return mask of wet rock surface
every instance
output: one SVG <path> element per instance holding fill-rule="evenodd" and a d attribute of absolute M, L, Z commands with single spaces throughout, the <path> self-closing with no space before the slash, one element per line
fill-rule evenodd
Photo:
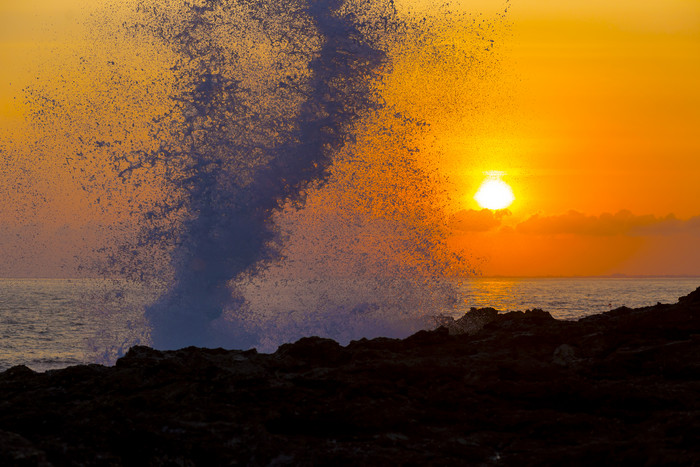
<path fill-rule="evenodd" d="M 477 310 L 476 320 L 464 319 L 464 333 L 445 328 L 420 332 L 403 340 L 382 338 L 356 341 L 344 347 L 328 339 L 311 337 L 280 347 L 275 354 L 193 348 L 164 352 L 136 346 L 113 367 L 83 365 L 39 374 L 19 365 L 0 374 L 0 465 L 274 465 L 700 465 L 700 288 L 675 304 L 636 309 L 621 308 L 574 322 L 558 321 L 542 310 L 496 314 Z"/>

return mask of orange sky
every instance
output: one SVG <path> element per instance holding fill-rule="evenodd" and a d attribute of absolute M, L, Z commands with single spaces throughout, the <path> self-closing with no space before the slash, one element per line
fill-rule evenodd
<path fill-rule="evenodd" d="M 550 1 L 523 0 L 510 2 L 511 35 L 502 43 L 505 67 L 503 93 L 510 102 L 491 114 L 485 110 L 478 130 L 465 135 L 451 134 L 454 154 L 464 153 L 464 210 L 481 209 L 471 197 L 488 170 L 501 170 L 515 191 L 516 201 L 510 208 L 511 214 L 481 233 L 457 230 L 453 242 L 483 259 L 483 274 L 512 275 L 669 274 L 700 274 L 700 232 L 697 219 L 671 227 L 662 220 L 671 214 L 684 221 L 700 214 L 700 85 L 700 3 L 692 1 Z M 646 219 L 658 229 L 594 229 L 594 224 L 606 226 L 606 213 L 614 215 L 624 210 L 631 210 L 630 224 L 652 214 L 656 219 Z M 531 216 L 560 228 L 522 228 Z M 588 217 L 586 225 L 566 223 L 578 214 Z"/>
<path fill-rule="evenodd" d="M 393 83 L 396 101 L 431 124 L 431 147 L 424 150 L 449 180 L 453 224 L 451 246 L 468 251 L 484 275 L 700 274 L 700 206 L 700 85 L 700 3 L 694 0 L 547 1 L 543 0 L 461 0 L 450 7 L 482 15 L 493 26 L 484 33 L 495 40 L 491 51 L 478 50 L 485 69 L 466 73 L 464 55 L 454 55 L 451 65 L 426 60 L 420 68 L 411 62 L 397 64 Z M 21 158 L 5 148 L 0 176 L 4 204 L 0 204 L 0 249 L 11 265 L 0 271 L 2 275 L 55 275 L 66 269 L 67 257 L 85 253 L 79 242 L 59 229 L 75 230 L 74 238 L 85 238 L 86 225 L 99 217 L 100 210 L 83 198 L 74 183 L 54 169 L 59 163 Z M 83 0 L 29 0 L 0 4 L 0 123 L 8 148 L 32 134 L 23 121 L 23 89 L 58 64 L 75 59 L 76 52 L 96 45 L 81 42 L 79 22 L 100 3 Z M 486 171 L 503 171 L 517 198 L 507 215 L 482 214 L 473 197 Z M 433 10 L 429 0 L 400 0 L 397 8 L 420 14 Z M 469 51 L 476 47 L 473 39 L 445 33 L 443 38 L 460 50 Z M 43 170 L 40 178 L 30 176 L 37 163 Z M 64 161 L 66 154 L 56 154 L 56 161 Z M 31 223 L 21 217 L 31 212 Z M 509 7 L 504 20 L 499 17 Z"/>

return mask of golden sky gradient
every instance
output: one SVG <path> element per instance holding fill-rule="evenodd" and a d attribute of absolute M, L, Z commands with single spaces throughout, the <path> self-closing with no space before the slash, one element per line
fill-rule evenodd
<path fill-rule="evenodd" d="M 559 2 L 526 0 L 511 1 L 507 18 L 512 24 L 511 35 L 503 42 L 504 92 L 510 103 L 482 116 L 479 131 L 465 135 L 451 134 L 454 156 L 464 152 L 465 210 L 481 209 L 471 197 L 488 170 L 503 170 L 517 197 L 508 214 L 483 231 L 456 230 L 454 241 L 482 259 L 483 274 L 508 275 L 591 275 L 616 273 L 639 274 L 698 274 L 700 235 L 697 219 L 670 229 L 604 229 L 609 216 L 628 210 L 635 216 L 629 223 L 642 219 L 661 226 L 670 214 L 687 221 L 700 213 L 700 137 L 700 3 L 691 1 L 565 1 Z M 544 219 L 560 228 L 524 229 L 525 224 Z M 587 226 L 569 222 L 575 216 L 587 216 Z M 476 212 L 461 212 L 463 216 L 478 217 Z"/>
<path fill-rule="evenodd" d="M 434 157 L 449 182 L 452 247 L 468 251 L 484 275 L 700 274 L 700 160 L 700 2 L 693 0 L 575 0 L 460 1 L 451 3 L 453 9 L 471 12 L 497 25 L 487 32 L 494 41 L 485 73 L 459 73 L 464 56 L 454 60 L 455 67 L 430 68 L 429 64 L 408 76 L 396 77 L 395 94 L 405 100 L 404 105 L 430 122 Z M 55 67 L 59 75 L 61 61 L 74 59 L 77 51 L 100 45 L 83 43 L 79 23 L 100 6 L 100 2 L 81 0 L 31 0 L 0 3 L 0 128 L 13 145 L 32 135 L 24 120 L 23 89 Z M 50 198 L 47 202 L 19 199 L 12 187 L 22 175 L 11 164 L 19 162 L 5 155 L 5 166 L 0 171 L 5 203 L 0 205 L 5 231 L 0 233 L 0 250 L 16 249 L 17 228 L 22 230 L 27 247 L 14 263 L 22 275 L 40 275 L 38 263 L 53 272 L 67 249 L 78 255 L 79 247 L 58 244 L 57 229 L 75 224 L 77 230 L 86 229 L 85 210 L 90 209 L 67 180 L 40 181 L 48 187 L 62 186 L 63 194 L 48 195 L 49 188 L 36 187 L 22 192 Z M 473 196 L 489 170 L 504 172 L 503 180 L 512 186 L 516 199 L 507 213 L 482 212 Z M 28 223 L 18 221 L 17 204 L 40 213 L 32 222 L 51 224 L 51 229 L 36 227 L 31 245 Z M 434 2 L 426 0 L 397 0 L 399 11 L 420 14 L 434 10 Z M 33 252 L 42 252 L 42 260 L 31 260 Z M 449 36 L 459 49 L 460 35 Z M 396 66 L 409 72 L 411 62 Z M 18 266 L 25 260 L 33 265 L 27 269 Z"/>

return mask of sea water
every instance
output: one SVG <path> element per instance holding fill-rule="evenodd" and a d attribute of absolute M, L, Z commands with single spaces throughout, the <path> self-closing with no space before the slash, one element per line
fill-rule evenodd
<path fill-rule="evenodd" d="M 634 308 L 654 305 L 658 303 L 675 303 L 680 296 L 686 295 L 700 286 L 700 278 L 679 278 L 671 277 L 649 278 L 609 278 L 589 277 L 587 278 L 477 278 L 461 281 L 459 289 L 462 295 L 460 306 L 455 309 L 460 312 L 471 307 L 493 307 L 500 311 L 512 311 L 539 308 L 549 312 L 557 319 L 574 320 L 588 315 L 600 313 L 623 306 Z"/>
<path fill-rule="evenodd" d="M 111 364 L 131 346 L 149 343 L 149 329 L 143 314 L 144 307 L 157 296 L 158 291 L 145 288 L 136 283 L 95 279 L 0 279 L 0 371 L 23 363 L 37 372 L 85 363 Z M 461 295 L 457 299 L 453 309 L 444 311 L 457 317 L 470 308 L 491 306 L 501 311 L 541 308 L 560 319 L 575 319 L 621 306 L 638 307 L 654 305 L 658 302 L 671 303 L 692 291 L 700 284 L 699 278 L 470 278 L 458 282 L 457 288 Z"/>
<path fill-rule="evenodd" d="M 136 283 L 98 279 L 0 279 L 0 371 L 15 365 L 23 364 L 37 371 L 49 370 L 84 363 L 96 363 L 111 364 L 132 345 L 148 342 L 148 328 L 143 316 L 143 306 L 153 297 L 154 291 L 146 289 Z"/>

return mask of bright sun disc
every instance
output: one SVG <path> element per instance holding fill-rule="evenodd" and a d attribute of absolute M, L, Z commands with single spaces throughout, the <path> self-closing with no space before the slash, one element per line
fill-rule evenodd
<path fill-rule="evenodd" d="M 504 209 L 511 205 L 515 198 L 512 189 L 508 184 L 494 176 L 490 176 L 487 180 L 484 181 L 475 195 L 474 198 L 482 208 L 494 210 Z"/>

